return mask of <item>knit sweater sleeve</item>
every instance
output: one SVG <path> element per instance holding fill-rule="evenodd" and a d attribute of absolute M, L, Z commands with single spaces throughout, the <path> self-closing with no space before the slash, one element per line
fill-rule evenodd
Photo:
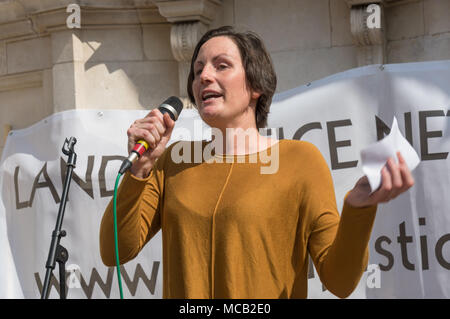
<path fill-rule="evenodd" d="M 128 171 L 124 176 L 117 193 L 117 218 L 119 257 L 120 265 L 125 263 L 136 257 L 143 247 L 161 228 L 161 219 L 160 214 L 164 189 L 164 166 L 168 151 L 167 149 L 156 162 L 148 177 L 144 179 L 137 178 Z M 100 227 L 100 252 L 103 263 L 107 266 L 115 266 L 113 212 L 113 199 L 111 199 L 104 213 Z"/>
<path fill-rule="evenodd" d="M 338 297 L 344 298 L 350 295 L 356 287 L 368 263 L 368 245 L 372 228 L 376 213 L 377 206 L 371 206 L 364 208 L 358 208 L 352 207 L 345 202 L 340 217 L 336 205 L 336 201 L 331 173 L 323 157 L 318 149 L 312 146 L 311 154 L 315 159 L 310 158 L 311 171 L 306 188 L 303 206 L 310 217 L 311 225 L 309 232 L 308 249 L 320 278 L 325 287 Z"/>

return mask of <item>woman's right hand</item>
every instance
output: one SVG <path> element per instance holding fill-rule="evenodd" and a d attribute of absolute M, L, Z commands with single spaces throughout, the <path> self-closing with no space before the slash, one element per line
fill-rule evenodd
<path fill-rule="evenodd" d="M 149 149 L 134 163 L 130 169 L 130 172 L 135 176 L 139 178 L 147 178 L 151 170 L 157 159 L 161 156 L 164 151 L 172 133 L 175 123 L 167 112 L 163 115 L 158 109 L 153 109 L 147 116 L 134 122 L 127 131 L 128 139 L 128 152 L 130 153 L 139 139 L 140 140 L 145 140 L 149 145 Z"/>

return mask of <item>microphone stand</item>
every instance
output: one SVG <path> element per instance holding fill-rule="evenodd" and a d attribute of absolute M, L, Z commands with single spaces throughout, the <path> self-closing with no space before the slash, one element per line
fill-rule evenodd
<path fill-rule="evenodd" d="M 48 299 L 50 281 L 52 273 L 55 267 L 55 263 L 58 262 L 59 267 L 60 299 L 66 299 L 66 277 L 65 264 L 68 259 L 68 251 L 60 243 L 61 237 L 66 237 L 66 231 L 61 230 L 70 182 L 71 182 L 73 169 L 75 168 L 77 155 L 74 150 L 74 146 L 77 141 L 75 137 L 70 137 L 69 141 L 66 137 L 62 150 L 63 153 L 68 156 L 68 159 L 63 191 L 60 204 L 56 223 L 54 231 L 52 233 L 52 238 L 46 265 L 46 273 L 42 292 L 41 299 Z"/>

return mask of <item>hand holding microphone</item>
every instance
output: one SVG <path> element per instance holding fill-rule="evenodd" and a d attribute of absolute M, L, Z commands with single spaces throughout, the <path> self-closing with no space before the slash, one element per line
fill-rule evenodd
<path fill-rule="evenodd" d="M 172 96 L 162 103 L 157 109 L 153 109 L 147 116 L 134 122 L 127 131 L 128 139 L 128 145 L 129 157 L 123 162 L 119 172 L 123 174 L 126 170 L 130 168 L 131 173 L 137 177 L 144 178 L 148 176 L 157 159 L 162 155 L 171 136 L 175 123 L 183 107 L 183 103 L 176 97 Z"/>

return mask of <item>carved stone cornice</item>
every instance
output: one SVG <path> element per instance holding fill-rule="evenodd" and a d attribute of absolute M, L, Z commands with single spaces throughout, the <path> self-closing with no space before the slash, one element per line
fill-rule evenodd
<path fill-rule="evenodd" d="M 389 7 L 407 4 L 407 3 L 418 2 L 422 0 L 345 0 L 349 8 L 353 6 L 364 5 L 364 4 L 377 3 L 382 5 L 387 8 Z"/>
<path fill-rule="evenodd" d="M 352 7 L 350 14 L 350 18 L 351 32 L 353 36 L 354 42 L 357 46 L 379 45 L 383 43 L 384 39 L 383 35 L 384 33 L 383 23 L 384 21 L 384 16 L 382 7 L 380 11 L 381 17 L 381 28 L 368 28 L 367 21 L 371 13 L 366 11 L 368 6 L 362 5 L 363 6 Z"/>
<path fill-rule="evenodd" d="M 156 8 L 153 0 L 2 0 L 3 2 L 10 3 L 14 3 L 20 5 L 26 13 L 35 13 L 47 11 L 51 11 L 56 9 L 65 8 L 71 4 L 77 4 L 81 7 L 99 8 L 116 9 L 148 8 Z"/>
<path fill-rule="evenodd" d="M 383 5 L 387 8 L 395 6 L 398 6 L 403 5 L 409 3 L 418 2 L 422 0 L 383 0 Z"/>
<path fill-rule="evenodd" d="M 171 42 L 172 52 L 175 59 L 180 62 L 188 62 L 191 60 L 194 49 L 201 36 L 207 31 L 207 26 L 201 22 L 187 22 L 185 23 L 177 23 L 172 25 L 171 32 Z"/>
<path fill-rule="evenodd" d="M 66 11 L 68 3 L 80 3 L 81 23 L 81 27 L 86 29 L 91 28 L 107 28 L 112 26 L 135 25 L 158 23 L 166 23 L 165 18 L 160 15 L 158 7 L 148 1 L 142 0 L 134 0 L 133 4 L 124 5 L 130 1 L 113 1 L 107 2 L 103 1 L 50 1 L 44 2 L 37 0 L 30 1 L 26 0 L 17 0 L 0 3 L 0 40 L 44 35 L 55 31 L 67 29 L 67 17 L 71 14 Z M 46 3 L 40 6 L 39 7 L 38 3 Z"/>
<path fill-rule="evenodd" d="M 377 3 L 379 4 L 385 2 L 385 0 L 345 0 L 345 1 L 350 9 L 352 6 L 367 5 L 373 3 Z"/>
<path fill-rule="evenodd" d="M 209 25 L 222 5 L 221 0 L 159 0 L 154 2 L 159 10 L 160 14 L 172 23 L 171 34 L 171 41 L 172 51 L 175 59 L 180 62 L 190 61 L 195 46 L 200 38 L 207 30 Z"/>
<path fill-rule="evenodd" d="M 190 102 L 187 96 L 187 80 L 190 69 L 190 63 L 194 49 L 200 38 L 208 29 L 209 25 L 215 17 L 216 13 L 220 8 L 222 4 L 222 0 L 179 0 L 175 1 L 165 0 L 154 1 L 159 9 L 160 14 L 172 23 L 170 39 L 172 52 L 173 56 L 178 62 L 179 92 L 179 96 L 183 101 L 185 108 L 192 108 L 193 106 Z"/>
<path fill-rule="evenodd" d="M 221 0 L 182 0 L 172 1 L 168 0 L 162 1 L 155 1 L 155 3 L 158 7 L 161 14 L 163 16 L 170 22 L 174 23 L 178 22 L 193 21 L 199 21 L 207 25 L 209 25 L 214 18 L 217 10 L 222 6 Z"/>
<path fill-rule="evenodd" d="M 33 72 L 28 72 L 15 75 L 8 75 L 0 77 L 0 92 L 9 91 L 19 89 L 38 87 L 42 87 L 43 83 L 43 71 L 31 71 Z"/>
<path fill-rule="evenodd" d="M 359 66 L 374 64 L 381 64 L 385 63 L 386 49 L 385 24 L 384 9 L 382 1 L 355 0 L 349 1 L 347 0 L 348 5 L 350 2 L 352 5 L 350 9 L 350 27 L 353 38 L 353 42 L 357 50 L 357 62 Z M 379 27 L 373 26 L 369 27 L 368 21 L 375 12 L 371 11 L 367 11 L 370 4 L 375 4 L 379 5 Z"/>

